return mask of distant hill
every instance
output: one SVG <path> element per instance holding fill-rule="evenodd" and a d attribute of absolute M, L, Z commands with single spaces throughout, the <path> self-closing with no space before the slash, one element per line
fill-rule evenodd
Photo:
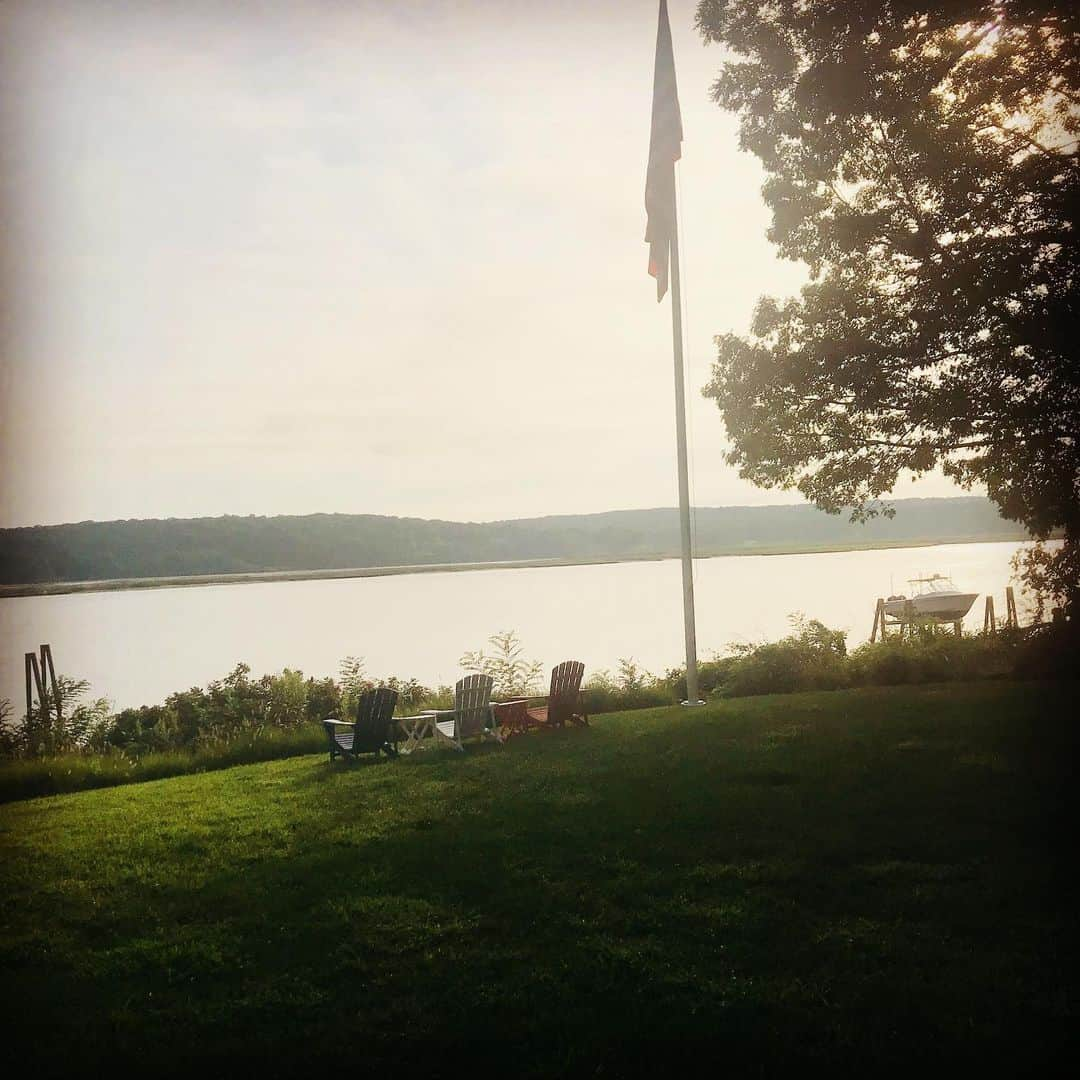
<path fill-rule="evenodd" d="M 0 530 L 0 585 L 279 570 L 315 570 L 363 567 L 558 559 L 637 558 L 679 553 L 678 513 L 673 508 L 522 518 L 515 521 L 476 523 L 431 521 L 416 517 L 385 517 L 374 514 L 310 514 L 305 516 L 168 518 L 160 521 L 85 522 Z M 853 526 L 846 516 L 827 515 L 805 504 L 782 507 L 703 507 L 696 511 L 696 551 L 702 555 L 804 550 L 969 540 L 1023 539 L 1025 530 L 1001 518 L 993 504 L 983 498 L 895 499 L 896 516 Z"/>
<path fill-rule="evenodd" d="M 264 571 L 295 571 L 442 563 L 556 559 L 571 560 L 613 559 L 676 555 L 680 548 L 677 510 L 662 508 L 473 523 L 368 515 L 320 514 L 301 516 L 227 516 L 211 518 L 91 522 L 0 530 L 0 584 L 7 585 Z M 896 517 L 853 526 L 845 516 L 829 516 L 808 505 L 700 508 L 696 512 L 696 550 L 700 555 L 1024 538 L 1023 529 L 1002 519 L 990 501 L 976 497 L 895 500 Z"/>

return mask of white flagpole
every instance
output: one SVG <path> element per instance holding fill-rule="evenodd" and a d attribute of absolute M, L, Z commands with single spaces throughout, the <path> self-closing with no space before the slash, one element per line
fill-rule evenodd
<path fill-rule="evenodd" d="M 677 199 L 673 184 L 671 210 L 670 265 L 676 421 L 684 626 L 686 661 L 687 705 L 705 704 L 699 697 L 696 644 L 695 613 L 691 540 L 685 408 L 685 393 L 681 299 L 680 262 L 678 240 Z"/>

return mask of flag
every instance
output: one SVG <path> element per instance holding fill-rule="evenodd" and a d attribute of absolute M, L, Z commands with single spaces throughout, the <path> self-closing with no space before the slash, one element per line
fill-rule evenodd
<path fill-rule="evenodd" d="M 674 163 L 681 157 L 682 126 L 666 0 L 660 0 L 655 62 L 650 145 L 645 194 L 647 221 L 645 239 L 649 246 L 649 274 L 656 278 L 658 303 L 667 292 L 671 240 L 674 227 L 675 191 Z"/>

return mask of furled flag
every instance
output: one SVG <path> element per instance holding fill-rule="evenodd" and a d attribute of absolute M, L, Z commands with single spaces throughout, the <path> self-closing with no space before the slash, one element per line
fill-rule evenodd
<path fill-rule="evenodd" d="M 674 163 L 681 157 L 682 126 L 666 0 L 660 0 L 656 48 L 650 146 L 645 194 L 647 225 L 645 239 L 649 244 L 649 274 L 656 278 L 658 303 L 667 293 L 670 249 L 675 216 L 675 188 Z"/>

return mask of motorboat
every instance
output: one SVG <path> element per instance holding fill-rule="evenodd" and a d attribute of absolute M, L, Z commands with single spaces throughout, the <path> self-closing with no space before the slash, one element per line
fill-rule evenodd
<path fill-rule="evenodd" d="M 885 614 L 890 618 L 900 622 L 906 622 L 914 619 L 945 623 L 958 623 L 965 617 L 979 594 L 960 592 L 947 575 L 933 574 L 909 579 L 911 594 L 890 595 L 884 603 Z"/>

